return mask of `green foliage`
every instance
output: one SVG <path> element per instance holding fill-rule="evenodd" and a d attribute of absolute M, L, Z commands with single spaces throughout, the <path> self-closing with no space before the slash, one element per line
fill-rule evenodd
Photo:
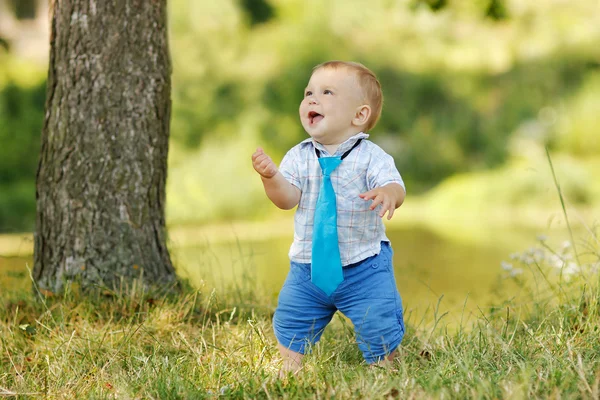
<path fill-rule="evenodd" d="M 469 221 L 491 221 L 495 218 L 513 221 L 532 215 L 543 220 L 549 218 L 550 210 L 560 210 L 560 204 L 555 192 L 553 178 L 543 151 L 530 143 L 523 142 L 520 144 L 526 152 L 537 155 L 529 160 L 523 159 L 514 161 L 496 170 L 460 174 L 448 179 L 424 196 L 429 211 L 428 216 L 432 221 L 452 221 L 465 224 Z M 593 210 L 600 201 L 600 165 L 598 161 L 579 162 L 570 157 L 554 157 L 553 161 L 558 180 L 561 184 L 562 192 L 569 208 L 574 207 L 582 211 L 586 209 Z"/>
<path fill-rule="evenodd" d="M 485 10 L 485 15 L 490 18 L 494 20 L 503 20 L 509 17 L 507 9 L 502 0 L 490 0 L 486 12 Z"/>
<path fill-rule="evenodd" d="M 412 194 L 423 193 L 454 174 L 500 167 L 521 152 L 510 144 L 525 139 L 550 147 L 553 152 L 588 158 L 600 154 L 600 136 L 598 132 L 598 67 L 600 34 L 593 22 L 599 10 L 586 0 L 568 2 L 509 2 L 505 0 L 479 0 L 472 2 L 420 0 L 406 2 L 372 1 L 367 8 L 361 0 L 289 0 L 225 0 L 214 2 L 175 0 L 169 3 L 170 40 L 173 69 L 172 147 L 184 150 L 171 156 L 170 163 L 185 180 L 170 174 L 168 197 L 179 206 L 168 213 L 196 221 L 259 216 L 260 181 L 253 179 L 248 157 L 258 145 L 267 148 L 274 159 L 279 161 L 288 149 L 306 137 L 298 118 L 298 106 L 313 66 L 328 59 L 358 60 L 373 69 L 381 80 L 385 98 L 382 118 L 370 137 L 393 156 Z M 10 67 L 12 57 L 0 52 L 0 182 L 3 187 L 34 180 L 43 117 L 44 89 L 40 74 L 28 74 L 23 67 Z M 215 190 L 214 178 L 227 182 L 219 171 L 229 171 L 231 180 L 243 177 L 247 195 L 228 190 Z M 234 158 L 213 157 L 210 164 L 191 160 L 208 149 L 218 152 L 214 143 Z M 218 207 L 193 207 L 187 211 L 194 199 L 215 197 Z M 16 210 L 6 209 L 0 215 L 14 215 Z M 22 228 L 33 225 L 31 221 L 23 221 Z"/>
<path fill-rule="evenodd" d="M 32 179 L 24 180 L 9 184 L 0 184 L 0 232 L 31 232 L 34 230 L 36 201 L 35 194 L 35 181 Z"/>
<path fill-rule="evenodd" d="M 509 155 L 508 141 L 526 121 L 537 124 L 546 131 L 538 140 L 544 145 L 551 140 L 550 128 L 540 112 L 544 107 L 561 103 L 562 99 L 580 88 L 586 75 L 591 77 L 595 69 L 586 55 L 573 54 L 568 57 L 555 57 L 516 65 L 504 75 L 442 72 L 414 74 L 388 67 L 374 68 L 384 88 L 385 101 L 381 119 L 372 136 L 373 141 L 382 143 L 395 158 L 398 167 L 413 191 L 417 193 L 434 185 L 454 174 L 472 169 L 496 167 L 504 163 Z M 263 103 L 274 113 L 273 118 L 266 120 L 260 132 L 275 148 L 287 149 L 303 139 L 305 135 L 300 125 L 286 122 L 296 119 L 298 100 L 306 83 L 302 71 L 310 71 L 326 51 L 315 51 L 314 59 L 309 58 L 293 65 L 265 85 Z M 592 109 L 594 104 L 591 95 L 577 111 Z M 579 126 L 590 126 L 592 114 Z M 365 60 L 366 65 L 378 63 Z M 587 129 L 590 137 L 595 131 Z M 568 135 L 570 142 L 577 140 Z"/>
<path fill-rule="evenodd" d="M 0 184 L 14 183 L 25 179 L 30 180 L 34 178 L 37 167 L 41 133 L 43 122 L 43 110 L 45 99 L 45 82 L 41 83 L 32 87 L 22 87 L 11 81 L 0 88 L 0 144 Z"/>
<path fill-rule="evenodd" d="M 174 148 L 175 153 L 170 156 L 176 159 L 178 154 L 186 154 L 177 161 L 172 161 L 167 186 L 169 196 L 166 207 L 166 214 L 170 224 L 197 224 L 217 220 L 247 220 L 263 215 L 266 208 L 271 206 L 264 201 L 264 190 L 256 185 L 255 173 L 250 164 L 248 155 L 244 151 L 254 151 L 252 145 L 241 141 L 234 145 L 227 141 L 217 140 L 207 140 L 199 151 L 191 153 L 183 153 Z M 231 162 L 222 163 L 223 158 Z M 245 168 L 241 168 L 239 164 L 245 164 Z"/>
<path fill-rule="evenodd" d="M 9 0 L 9 4 L 13 10 L 17 19 L 31 19 L 35 18 L 36 14 L 37 3 L 36 0 Z"/>
<path fill-rule="evenodd" d="M 10 50 L 10 45 L 8 41 L 4 38 L 1 35 L 0 37 L 0 51 L 6 51 Z"/>
<path fill-rule="evenodd" d="M 562 149 L 576 156 L 587 158 L 600 155 L 600 133 L 598 129 L 600 125 L 600 98 L 598 94 L 600 90 L 600 65 L 592 63 L 587 65 L 591 71 L 584 75 L 584 80 L 581 85 L 577 87 L 577 91 L 569 95 L 566 107 L 563 113 L 556 116 L 552 114 L 547 117 L 557 119 L 551 128 L 554 148 Z"/>
<path fill-rule="evenodd" d="M 251 25 L 256 25 L 267 22 L 274 17 L 274 9 L 267 0 L 241 0 L 241 5 L 248 15 Z"/>
<path fill-rule="evenodd" d="M 6 70 L 0 67 L 0 144 L 0 211 L 0 232 L 30 231 L 34 228 L 35 214 L 35 179 L 39 155 L 41 131 L 43 124 L 43 111 L 45 99 L 45 82 L 38 80 L 28 85 L 22 83 L 23 78 L 13 79 L 16 68 L 11 66 Z M 7 60 L 6 56 L 0 53 L 0 60 Z"/>
<path fill-rule="evenodd" d="M 429 7 L 432 11 L 436 11 L 441 10 L 445 7 L 447 6 L 447 0 L 417 0 L 413 2 L 413 7 L 417 7 L 421 4 L 423 4 Z"/>
<path fill-rule="evenodd" d="M 593 11 L 581 1 L 568 10 L 557 4 L 529 5 L 521 9 L 502 0 L 470 2 L 413 1 L 411 6 L 375 1 L 366 11 L 356 2 L 299 2 L 273 3 L 276 17 L 260 30 L 248 30 L 234 12 L 210 28 L 183 33 L 175 42 L 189 36 L 199 43 L 198 49 L 174 53 L 174 59 L 184 65 L 195 59 L 205 78 L 198 84 L 206 88 L 201 97 L 186 96 L 185 106 L 190 108 L 188 123 L 176 124 L 187 131 L 185 143 L 199 143 L 208 135 L 239 135 L 239 124 L 248 112 L 260 116 L 255 125 L 248 128 L 255 140 L 269 143 L 278 159 L 292 146 L 306 137 L 298 121 L 298 105 L 313 66 L 327 59 L 352 59 L 370 66 L 380 76 L 385 96 L 383 115 L 371 137 L 393 155 L 413 194 L 424 191 L 457 172 L 497 167 L 509 158 L 508 140 L 530 123 L 540 127 L 539 143 L 561 146 L 565 141 L 552 142 L 554 127 L 547 117 L 547 110 L 560 110 L 565 98 L 570 98 L 593 72 L 599 51 L 580 35 L 576 45 L 562 46 L 554 43 L 541 24 L 542 19 L 568 37 L 571 32 L 557 21 L 568 13 L 571 22 L 588 18 Z M 226 85 L 233 80 L 236 84 L 235 97 L 222 97 L 218 82 Z M 228 0 L 221 7 L 212 6 L 208 11 L 216 15 L 235 8 Z M 225 111 L 213 118 L 210 103 Z M 586 108 L 593 109 L 594 102 L 586 97 Z M 192 91 L 191 85 L 182 85 L 180 90 Z M 201 43 L 211 33 L 210 45 Z M 175 121 L 179 120 L 178 107 L 176 102 Z M 185 12 L 177 6 L 176 15 Z M 193 18 L 207 18 L 199 13 Z M 173 134 L 179 138 L 179 127 Z M 182 82 L 190 81 L 181 74 Z M 470 34 L 458 35 L 463 30 Z"/>

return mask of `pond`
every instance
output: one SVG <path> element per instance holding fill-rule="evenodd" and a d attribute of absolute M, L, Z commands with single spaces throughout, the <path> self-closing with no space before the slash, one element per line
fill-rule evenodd
<path fill-rule="evenodd" d="M 394 251 L 394 263 L 396 282 L 402 296 L 407 317 L 416 321 L 422 319 L 426 322 L 433 321 L 433 309 L 441 298 L 440 312 L 448 312 L 446 320 L 452 322 L 468 319 L 470 313 L 477 313 L 492 302 L 499 302 L 510 297 L 516 289 L 510 283 L 501 267 L 501 262 L 508 259 L 512 253 L 522 251 L 536 244 L 536 230 L 512 227 L 481 229 L 467 240 L 457 230 L 444 232 L 424 227 L 394 226 L 386 230 Z M 176 240 L 171 253 L 179 274 L 206 293 L 213 289 L 224 290 L 235 285 L 248 285 L 266 292 L 273 307 L 276 303 L 277 294 L 286 276 L 289 266 L 287 254 L 292 238 L 290 233 L 261 239 L 259 234 L 240 240 L 211 240 L 210 235 L 202 239 L 204 244 L 177 246 Z M 30 288 L 27 266 L 31 266 L 31 257 L 0 257 L 0 290 L 9 288 L 26 290 Z"/>
<path fill-rule="evenodd" d="M 463 317 L 463 307 L 468 312 L 476 311 L 478 307 L 484 307 L 494 301 L 500 301 L 516 289 L 506 280 L 500 262 L 509 259 L 511 254 L 536 244 L 536 232 L 528 229 L 488 229 L 486 238 L 479 237 L 475 243 L 453 240 L 433 230 L 421 227 L 398 227 L 387 230 L 394 252 L 394 266 L 396 282 L 402 297 L 407 315 L 431 321 L 433 317 L 433 308 L 441 298 L 440 312 L 449 312 L 448 319 L 455 322 Z M 196 287 L 204 286 L 208 291 L 213 287 L 222 290 L 228 286 L 256 285 L 269 294 L 274 305 L 289 268 L 288 252 L 292 239 L 291 234 L 265 240 L 240 241 L 208 244 L 177 250 L 174 255 L 175 262 L 181 266 L 180 271 Z"/>

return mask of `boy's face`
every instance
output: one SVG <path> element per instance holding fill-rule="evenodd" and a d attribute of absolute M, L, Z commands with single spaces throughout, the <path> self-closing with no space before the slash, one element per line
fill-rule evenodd
<path fill-rule="evenodd" d="M 320 68 L 313 73 L 305 90 L 304 98 L 301 103 L 299 110 L 301 122 L 306 132 L 318 142 L 325 145 L 342 143 L 348 138 L 361 131 L 362 125 L 356 125 L 356 114 L 364 103 L 362 99 L 362 92 L 358 84 L 355 74 L 345 68 Z"/>

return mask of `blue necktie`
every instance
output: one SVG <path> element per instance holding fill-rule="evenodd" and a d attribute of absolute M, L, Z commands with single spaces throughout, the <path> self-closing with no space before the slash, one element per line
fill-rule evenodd
<path fill-rule="evenodd" d="M 361 142 L 360 138 L 354 146 L 340 157 L 320 157 L 319 149 L 315 149 L 323 174 L 320 190 L 316 205 L 314 217 L 312 244 L 311 277 L 312 282 L 330 296 L 343 280 L 343 275 L 337 228 L 337 216 L 336 197 L 330 175 L 341 163 L 344 158 Z"/>
<path fill-rule="evenodd" d="M 338 240 L 336 198 L 332 184 L 330 175 L 342 161 L 341 157 L 324 157 L 318 159 L 320 165 L 323 173 L 321 186 L 315 209 L 312 244 L 311 277 L 312 282 L 329 296 L 343 280 L 343 274 Z"/>

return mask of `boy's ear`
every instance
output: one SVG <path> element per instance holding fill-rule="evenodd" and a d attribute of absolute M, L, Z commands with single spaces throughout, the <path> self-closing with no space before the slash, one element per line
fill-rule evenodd
<path fill-rule="evenodd" d="M 352 121 L 352 125 L 358 126 L 365 125 L 368 121 L 371 114 L 371 109 L 369 105 L 362 105 L 357 108 L 355 116 Z"/>

